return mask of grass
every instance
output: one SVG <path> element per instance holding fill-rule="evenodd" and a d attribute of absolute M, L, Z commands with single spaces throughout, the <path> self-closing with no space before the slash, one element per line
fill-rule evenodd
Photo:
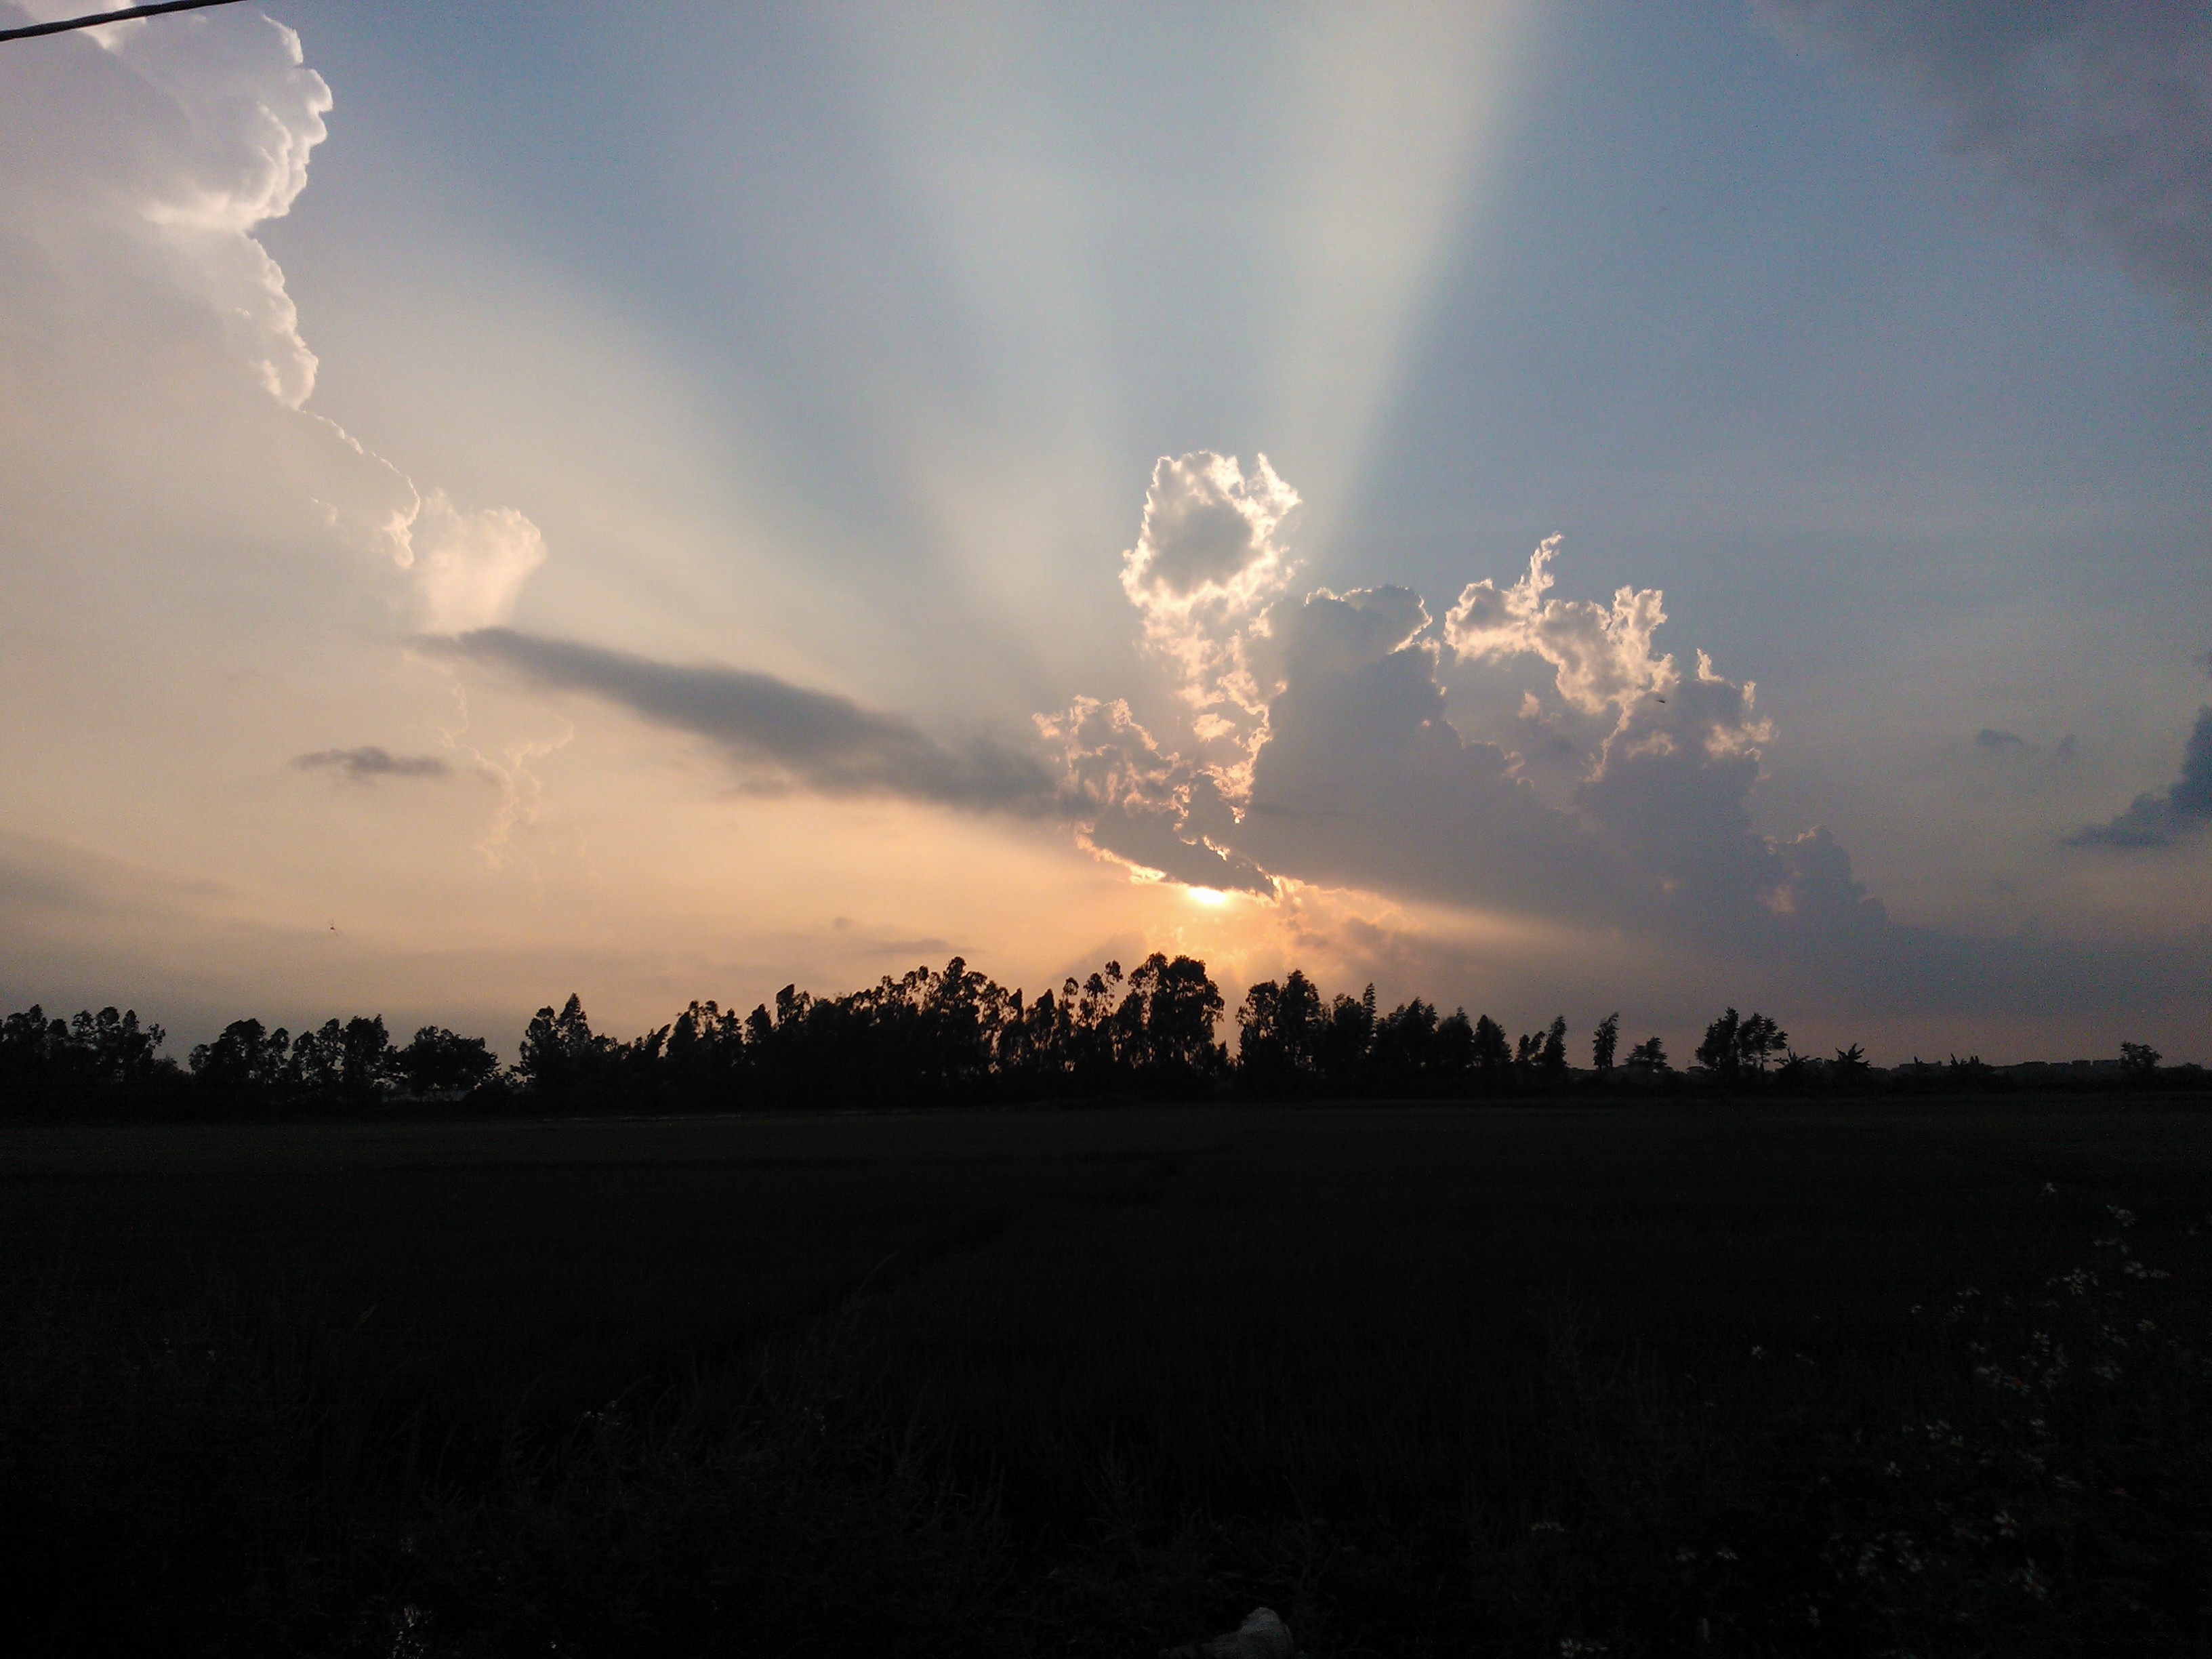
<path fill-rule="evenodd" d="M 13 1130 L 0 1136 L 0 1242 L 17 1269 L 0 1361 L 0 1472 L 10 1491 L 12 1599 L 56 1650 L 124 1638 L 227 1653 L 1145 1653 L 1231 1626 L 1255 1603 L 1275 1605 L 1313 1654 L 2152 1653 L 2212 1638 L 2212 1393 L 2205 1384 L 2212 1115 L 2180 1104 L 2018 1100 L 1795 1108 L 1230 1107 L 576 1124 Z"/>

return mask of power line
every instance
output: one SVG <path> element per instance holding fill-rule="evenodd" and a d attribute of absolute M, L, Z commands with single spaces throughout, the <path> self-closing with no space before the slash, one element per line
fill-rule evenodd
<path fill-rule="evenodd" d="M 0 41 L 52 34 L 100 25 L 164 14 L 237 3 L 236 0 L 161 0 L 161 3 L 144 4 L 80 17 L 0 30 Z"/>

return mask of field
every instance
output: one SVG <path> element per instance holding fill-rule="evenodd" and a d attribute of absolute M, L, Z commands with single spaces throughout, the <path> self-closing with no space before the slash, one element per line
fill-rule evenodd
<path fill-rule="evenodd" d="M 135 1634 L 185 1651 L 1155 1653 L 1276 1606 L 1312 1655 L 2199 1651 L 2212 1633 L 2212 1402 L 2203 1364 L 2212 1244 L 2212 1113 L 2186 1103 L 2014 1099 L 1863 1106 L 1178 1107 L 636 1121 L 31 1129 L 0 1133 L 0 1243 L 11 1267 L 0 1471 L 14 1492 L 9 1569 L 58 1647 Z"/>

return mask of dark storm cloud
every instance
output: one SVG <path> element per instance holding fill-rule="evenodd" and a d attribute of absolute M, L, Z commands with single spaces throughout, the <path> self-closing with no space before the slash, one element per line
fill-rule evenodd
<path fill-rule="evenodd" d="M 1054 781 L 1038 757 L 982 736 L 950 744 L 933 738 L 902 716 L 871 710 L 842 696 L 805 690 L 768 674 L 719 667 L 670 665 L 622 652 L 495 628 L 460 635 L 444 648 L 518 672 L 542 686 L 597 696 L 655 724 L 702 738 L 721 748 L 751 783 L 838 795 L 887 794 L 971 810 L 1043 813 L 1054 808 Z"/>
<path fill-rule="evenodd" d="M 2067 839 L 2069 844 L 2138 848 L 2165 846 L 2183 836 L 2212 827 L 2212 706 L 2201 709 L 2186 745 L 2180 775 L 2166 791 L 2143 793 L 2106 824 L 2088 826 Z"/>
<path fill-rule="evenodd" d="M 2106 243 L 2139 277 L 2200 302 L 2212 298 L 2212 7 L 2196 0 L 2129 5 L 2098 0 L 1983 0 L 1941 6 L 1909 0 L 1755 0 L 1760 11 L 1905 75 L 1948 116 L 1954 146 L 1984 160 L 2035 201 L 2053 230 Z"/>
<path fill-rule="evenodd" d="M 332 749 L 301 755 L 289 763 L 293 768 L 304 770 L 330 770 L 349 781 L 366 784 L 385 778 L 444 778 L 453 771 L 446 760 L 434 756 L 395 756 L 377 744 L 346 749 Z"/>

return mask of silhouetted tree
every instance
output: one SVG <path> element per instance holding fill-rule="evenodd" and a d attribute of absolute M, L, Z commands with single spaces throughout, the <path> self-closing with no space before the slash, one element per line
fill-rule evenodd
<path fill-rule="evenodd" d="M 1201 962 L 1184 955 L 1171 959 L 1156 951 L 1129 976 L 1129 990 L 1119 1011 L 1122 1057 L 1131 1070 L 1186 1085 L 1217 1075 L 1226 1065 L 1226 1053 L 1213 1041 L 1213 1026 L 1224 1002 Z"/>
<path fill-rule="evenodd" d="M 10 1115 L 26 1115 L 74 1105 L 84 1083 L 71 1048 L 69 1023 L 58 1018 L 49 1020 L 40 1005 L 9 1015 L 0 1027 L 0 1103 Z"/>
<path fill-rule="evenodd" d="M 1536 1068 L 1546 1077 L 1554 1079 L 1564 1079 L 1568 1071 L 1566 1047 L 1567 1024 L 1563 1016 L 1559 1016 L 1547 1030 L 1536 1056 Z"/>
<path fill-rule="evenodd" d="M 1054 993 L 1047 990 L 1024 1006 L 1018 991 L 1011 1000 L 1010 1018 L 998 1036 L 1000 1075 L 1020 1093 L 1051 1093 L 1065 1085 L 1065 1046 L 1061 1011 Z"/>
<path fill-rule="evenodd" d="M 684 1103 L 703 1107 L 735 1107 L 748 1098 L 750 1080 L 746 1024 L 734 1008 L 725 1011 L 714 1001 L 693 1000 L 672 1024 L 665 1050 L 665 1058 L 672 1087 Z"/>
<path fill-rule="evenodd" d="M 398 1076 L 398 1058 L 381 1016 L 355 1016 L 347 1021 L 341 1036 L 340 1093 L 347 1102 L 357 1104 L 367 1101 Z"/>
<path fill-rule="evenodd" d="M 1328 1021 L 1321 1036 L 1319 1059 L 1321 1069 L 1330 1086 L 1341 1093 L 1357 1091 L 1364 1082 L 1376 1019 L 1374 987 L 1370 983 L 1360 1000 L 1340 994 L 1334 1000 Z"/>
<path fill-rule="evenodd" d="M 1736 1039 L 1740 1025 L 1738 1012 L 1731 1006 L 1707 1027 L 1703 1039 L 1694 1054 L 1698 1063 L 1717 1076 L 1733 1078 L 1739 1066 Z"/>
<path fill-rule="evenodd" d="M 87 1068 L 95 1086 L 108 1090 L 124 1089 L 152 1078 L 157 1067 L 156 1052 L 167 1035 L 158 1024 L 140 1028 L 135 1010 L 120 1013 L 111 1005 L 94 1013 L 82 1010 L 70 1022 L 70 1043 Z"/>
<path fill-rule="evenodd" d="M 1244 1092 L 1261 1095 L 1310 1092 L 1322 1088 L 1338 1093 L 1366 1092 L 1413 1097 L 1461 1094 L 1471 1085 L 1487 1051 L 1498 1069 L 1510 1067 L 1511 1058 L 1503 1034 L 1489 1019 L 1471 1023 L 1463 1008 L 1441 1018 L 1436 1006 L 1418 997 L 1379 1014 L 1371 985 L 1359 999 L 1341 995 L 1328 1005 L 1306 975 L 1294 969 L 1283 981 L 1262 981 L 1250 986 L 1237 1014 L 1240 1035 L 1237 1080 Z"/>
<path fill-rule="evenodd" d="M 1776 1073 L 1776 1086 L 1792 1091 L 1801 1091 L 1814 1088 L 1825 1080 L 1825 1067 L 1818 1057 L 1798 1054 L 1794 1049 L 1787 1050 Z"/>
<path fill-rule="evenodd" d="M 315 1030 L 303 1030 L 293 1042 L 285 1078 L 286 1091 L 295 1099 L 315 1102 L 334 1099 L 338 1095 L 344 1073 L 346 1053 L 345 1029 L 334 1018 Z"/>
<path fill-rule="evenodd" d="M 1611 1071 L 1614 1066 L 1620 1028 L 1620 1013 L 1616 1012 L 1607 1015 L 1598 1024 L 1593 1033 L 1593 1067 L 1601 1073 Z"/>
<path fill-rule="evenodd" d="M 1293 969 L 1280 983 L 1267 980 L 1250 986 L 1237 1015 L 1239 1034 L 1238 1062 L 1241 1079 L 1249 1093 L 1301 1093 L 1310 1087 L 1320 1068 L 1321 1038 L 1326 1018 L 1321 994 L 1303 972 Z"/>
<path fill-rule="evenodd" d="M 1511 1068 L 1514 1058 L 1504 1030 L 1487 1015 L 1479 1017 L 1473 1031 L 1473 1059 L 1478 1074 L 1497 1082 L 1502 1082 Z"/>
<path fill-rule="evenodd" d="M 271 1100 L 288 1080 L 286 1060 L 290 1041 L 283 1027 L 270 1033 L 257 1018 L 231 1022 L 212 1042 L 195 1046 L 189 1056 L 189 1067 L 201 1088 L 234 1104 Z"/>
<path fill-rule="evenodd" d="M 1029 1000 L 953 957 L 941 970 L 922 966 L 840 996 L 817 996 L 790 984 L 744 1018 L 713 1001 L 690 1003 L 673 1021 L 623 1042 L 593 1032 L 577 995 L 531 1019 L 514 1079 L 502 1079 L 485 1042 L 428 1024 L 397 1050 L 380 1015 L 328 1020 L 296 1036 L 242 1018 L 190 1053 L 190 1079 L 158 1054 L 164 1032 L 112 1007 L 52 1019 L 37 1006 L 0 1021 L 0 1113 L 52 1112 L 88 1103 L 142 1113 L 192 1100 L 201 1110 L 270 1114 L 362 1109 L 401 1081 L 417 1100 L 532 1098 L 568 1109 L 934 1103 L 1127 1092 L 1190 1096 L 1233 1083 L 1245 1092 L 1436 1097 L 1569 1085 L 1565 1018 L 1510 1042 L 1498 1022 L 1413 998 L 1381 1013 L 1374 988 L 1328 1000 L 1302 971 L 1251 985 L 1237 1012 L 1237 1059 L 1215 1036 L 1224 1003 L 1202 961 L 1155 951 L 1126 975 L 1117 962 Z M 1871 1087 L 1873 1073 L 1856 1043 L 1826 1062 L 1795 1053 L 1774 1018 L 1729 1008 L 1705 1029 L 1697 1060 L 1723 1083 L 1766 1074 L 1775 1088 Z M 2009 1080 L 1972 1054 L 1941 1066 L 1914 1061 L 1886 1075 L 1890 1089 L 1991 1087 Z M 1590 1036 L 1595 1074 L 1613 1069 L 1621 1034 L 1618 1012 L 1600 1021 Z M 1626 1067 L 1646 1081 L 1670 1070 L 1660 1037 L 1632 1047 Z M 2154 1073 L 2161 1058 L 2148 1043 L 2121 1044 L 2127 1078 Z M 2167 1075 L 2183 1085 L 2203 1076 L 2187 1066 Z"/>
<path fill-rule="evenodd" d="M 578 995 L 573 993 L 558 1012 L 550 1006 L 541 1007 L 528 1024 L 520 1048 L 517 1070 L 523 1079 L 532 1089 L 548 1093 L 575 1090 L 593 1079 L 610 1044 L 592 1032 Z"/>
<path fill-rule="evenodd" d="M 1111 1086 L 1119 1068 L 1111 1022 L 1119 1007 L 1122 971 L 1118 961 L 1109 961 L 1079 984 L 1072 975 L 1064 981 L 1060 997 L 1065 1075 L 1079 1091 Z"/>
<path fill-rule="evenodd" d="M 1369 1087 L 1391 1095 L 1418 1096 L 1437 1092 L 1441 1083 L 1438 1048 L 1439 1021 L 1434 1006 L 1417 998 L 1400 1006 L 1378 1020 L 1370 1042 Z"/>
<path fill-rule="evenodd" d="M 1946 1071 L 1946 1080 L 1954 1085 L 1967 1086 L 1983 1086 L 1992 1081 L 1993 1071 L 1976 1053 L 1962 1060 L 1954 1054 L 1948 1055 Z"/>
<path fill-rule="evenodd" d="M 418 1096 L 462 1096 L 482 1085 L 498 1070 L 498 1062 L 482 1037 L 464 1037 L 446 1028 L 427 1025 L 418 1029 L 407 1046 L 396 1055 L 395 1071 L 410 1089 Z"/>
<path fill-rule="evenodd" d="M 111 1005 L 97 1012 L 82 1011 L 70 1020 L 48 1019 L 41 1006 L 35 1005 L 0 1022 L 0 1110 L 15 1115 L 92 1108 L 108 1110 L 131 1103 L 149 1109 L 169 1093 L 177 1073 L 174 1065 L 157 1054 L 166 1035 L 160 1025 L 141 1025 L 135 1010 L 120 1012 Z"/>
<path fill-rule="evenodd" d="M 1438 1021 L 1436 1036 L 1437 1065 L 1448 1087 L 1456 1092 L 1464 1088 L 1472 1077 L 1475 1065 L 1476 1044 L 1475 1032 L 1462 1006 Z"/>
<path fill-rule="evenodd" d="M 1755 1012 L 1742 1021 L 1736 1032 L 1735 1043 L 1738 1060 L 1743 1068 L 1764 1073 L 1772 1055 L 1786 1047 L 1787 1035 L 1772 1018 Z"/>
<path fill-rule="evenodd" d="M 1786 1035 L 1771 1018 L 1755 1012 L 1741 1018 L 1732 1006 L 1709 1025 L 1696 1054 L 1697 1060 L 1721 1081 L 1734 1081 L 1747 1073 L 1765 1073 L 1772 1054 L 1786 1044 Z"/>

